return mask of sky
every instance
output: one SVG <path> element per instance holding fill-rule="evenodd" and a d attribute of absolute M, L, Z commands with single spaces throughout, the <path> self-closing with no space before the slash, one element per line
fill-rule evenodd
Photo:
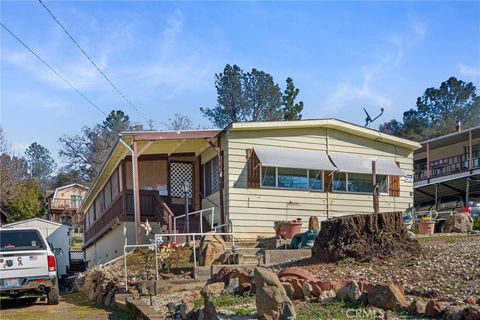
<path fill-rule="evenodd" d="M 211 123 L 200 114 L 199 107 L 212 107 L 216 105 L 215 73 L 221 72 L 226 64 L 236 64 L 246 71 L 256 68 L 271 74 L 283 91 L 287 77 L 292 77 L 300 92 L 298 99 L 305 102 L 303 118 L 318 118 L 333 117 L 363 125 L 365 120 L 364 106 L 374 117 L 382 106 L 385 114 L 372 127 L 394 118 L 400 119 L 404 111 L 415 106 L 416 99 L 429 87 L 437 87 L 451 76 L 473 83 L 480 89 L 480 2 L 325 2 L 321 1 L 299 2 L 209 2 L 45 1 L 46 5 L 118 88 L 146 118 L 152 119 L 160 130 L 174 113 L 186 114 L 197 126 L 212 127 Z M 37 142 L 47 147 L 60 164 L 58 139 L 63 135 L 77 134 L 83 126 L 91 126 L 102 121 L 105 117 L 48 69 L 2 28 L 1 37 L 0 122 L 9 142 L 21 154 L 30 143 Z M 141 114 L 129 106 L 96 70 L 41 5 L 38 1 L 1 1 L 1 22 L 6 26 L 72 84 L 106 113 L 114 109 L 123 109 L 135 123 L 145 123 Z"/>

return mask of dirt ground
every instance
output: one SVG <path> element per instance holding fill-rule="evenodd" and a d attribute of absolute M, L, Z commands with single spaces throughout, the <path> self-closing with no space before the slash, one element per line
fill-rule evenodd
<path fill-rule="evenodd" d="M 420 240 L 422 252 L 419 256 L 392 257 L 387 260 L 379 260 L 368 262 L 357 262 L 352 259 L 347 259 L 332 263 L 320 263 L 310 264 L 305 261 L 296 264 L 308 270 L 322 279 L 340 280 L 351 279 L 373 283 L 393 283 L 402 285 L 407 289 L 414 289 L 426 291 L 438 291 L 448 296 L 462 298 L 472 295 L 480 296 L 480 259 L 479 255 L 480 249 L 480 237 L 468 238 L 464 239 L 456 237 L 438 236 L 440 237 Z"/>
<path fill-rule="evenodd" d="M 107 320 L 133 319 L 129 315 L 117 310 L 108 310 L 89 301 L 79 293 L 61 295 L 61 300 L 59 305 L 47 305 L 46 302 L 38 299 L 28 298 L 13 300 L 1 300 L 0 317 L 3 320 L 63 320 L 67 319 L 76 320 Z"/>

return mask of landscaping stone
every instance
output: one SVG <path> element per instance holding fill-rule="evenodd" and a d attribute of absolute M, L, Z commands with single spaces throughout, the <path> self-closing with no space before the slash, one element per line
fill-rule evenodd
<path fill-rule="evenodd" d="M 239 292 L 240 282 L 238 278 L 231 278 L 229 281 L 228 285 L 224 289 L 226 293 L 231 294 L 236 294 Z"/>
<path fill-rule="evenodd" d="M 425 311 L 425 315 L 431 317 L 437 317 L 441 316 L 445 308 L 445 307 L 443 304 L 436 300 L 431 300 L 427 303 Z"/>
<path fill-rule="evenodd" d="M 282 270 L 278 273 L 278 277 L 280 278 L 287 277 L 294 277 L 298 279 L 303 279 L 316 282 L 320 280 L 313 275 L 313 274 L 306 270 L 298 267 L 289 267 Z"/>
<path fill-rule="evenodd" d="M 217 272 L 216 277 L 216 281 L 221 282 L 225 282 L 223 283 L 228 284 L 229 279 L 230 279 L 229 275 L 233 272 L 233 268 L 229 267 L 223 267 Z"/>
<path fill-rule="evenodd" d="M 292 278 L 294 279 L 289 279 L 289 281 L 292 285 L 294 292 L 293 297 L 296 299 L 301 299 L 303 296 L 303 286 L 299 279 L 298 279 Z"/>
<path fill-rule="evenodd" d="M 458 213 L 450 216 L 446 222 L 445 228 L 447 233 L 466 233 L 472 230 L 473 223 L 471 221 L 467 214 L 463 213 Z"/>
<path fill-rule="evenodd" d="M 182 319 L 188 319 L 193 314 L 195 307 L 193 302 L 189 300 L 184 300 L 180 306 L 179 309 L 180 317 L 181 315 Z"/>
<path fill-rule="evenodd" d="M 236 278 L 238 278 L 240 283 L 245 283 L 250 282 L 251 279 L 250 274 L 251 273 L 246 270 L 240 269 L 235 269 L 234 271 L 229 274 L 229 279 Z"/>
<path fill-rule="evenodd" d="M 391 284 L 389 285 L 376 285 L 369 291 L 367 296 L 369 304 L 380 308 L 386 310 L 399 310 L 399 309 L 407 306 L 407 302 L 404 295 L 401 291 L 396 285 Z"/>
<path fill-rule="evenodd" d="M 407 308 L 410 313 L 414 315 L 423 315 L 425 312 L 426 307 L 426 303 L 424 300 L 418 299 L 413 300 L 411 303 Z"/>
<path fill-rule="evenodd" d="M 337 297 L 342 300 L 345 301 L 355 302 L 360 298 L 361 294 L 360 288 L 359 287 L 356 281 L 350 281 L 348 285 L 340 289 L 337 293 Z"/>
<path fill-rule="evenodd" d="M 206 293 L 211 297 L 218 296 L 222 294 L 225 289 L 225 284 L 222 282 L 214 282 L 216 283 L 207 284 L 201 291 Z"/>
<path fill-rule="evenodd" d="M 464 317 L 464 312 L 465 306 L 463 305 L 451 305 L 446 308 L 445 309 L 443 313 L 443 320 L 462 320 L 466 317 Z"/>
<path fill-rule="evenodd" d="M 312 230 L 316 231 L 320 230 L 320 226 L 318 218 L 315 216 L 311 216 L 309 219 L 308 227 L 308 231 L 312 231 Z"/>
<path fill-rule="evenodd" d="M 312 298 L 312 293 L 313 289 L 311 285 L 307 282 L 304 282 L 302 286 L 302 290 L 303 296 L 305 299 L 309 299 Z"/>
<path fill-rule="evenodd" d="M 216 263 L 220 264 L 224 262 L 226 248 L 225 243 L 222 237 L 217 235 L 206 235 L 202 237 L 200 245 L 201 250 L 200 263 L 201 266 L 209 266 Z"/>
<path fill-rule="evenodd" d="M 281 282 L 281 283 L 285 290 L 289 298 L 293 298 L 294 296 L 294 290 L 292 284 L 288 282 Z"/>
<path fill-rule="evenodd" d="M 336 294 L 335 291 L 331 290 L 326 290 L 321 292 L 318 298 L 319 301 L 327 301 L 332 300 L 336 298 Z"/>
<path fill-rule="evenodd" d="M 250 282 L 243 282 L 245 283 L 240 283 L 238 291 L 239 294 L 242 295 L 250 290 L 251 284 L 250 286 Z"/>
<path fill-rule="evenodd" d="M 254 276 L 256 287 L 256 302 L 257 312 L 260 319 L 269 320 L 286 320 L 290 318 L 296 319 L 295 309 L 277 275 L 267 269 L 259 267 L 255 269 L 255 276 Z"/>
<path fill-rule="evenodd" d="M 203 313 L 204 319 L 209 320 L 220 320 L 218 313 L 215 306 L 211 300 L 210 299 L 209 295 L 204 291 L 202 291 L 202 295 L 204 299 L 204 306 Z"/>

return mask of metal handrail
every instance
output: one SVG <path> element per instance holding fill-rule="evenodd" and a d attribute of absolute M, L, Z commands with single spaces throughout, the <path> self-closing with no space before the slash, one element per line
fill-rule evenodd
<path fill-rule="evenodd" d="M 211 210 L 210 228 L 214 230 L 214 223 L 215 207 L 210 207 L 212 208 L 208 208 L 192 212 L 179 216 L 174 217 L 173 225 L 174 233 L 177 234 L 177 227 L 176 229 L 177 223 L 177 219 L 186 217 L 187 215 L 189 216 L 193 215 L 200 214 L 199 220 L 200 224 L 200 233 L 203 233 L 203 212 Z M 176 235 L 174 238 L 176 243 L 177 240 Z M 183 236 L 186 233 L 182 233 Z"/>

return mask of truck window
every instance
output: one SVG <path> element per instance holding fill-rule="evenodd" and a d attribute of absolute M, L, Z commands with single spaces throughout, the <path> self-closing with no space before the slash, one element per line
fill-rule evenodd
<path fill-rule="evenodd" d="M 30 250 L 45 250 L 46 248 L 42 238 L 36 230 L 4 230 L 0 231 L 0 251 Z"/>

